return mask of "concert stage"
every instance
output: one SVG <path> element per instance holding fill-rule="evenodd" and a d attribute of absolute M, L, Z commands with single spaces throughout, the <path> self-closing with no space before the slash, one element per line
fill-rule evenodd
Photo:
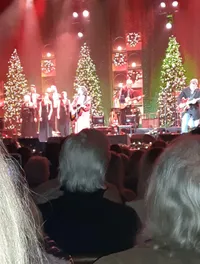
<path fill-rule="evenodd" d="M 126 134 L 116 135 L 110 134 L 106 134 L 111 145 L 114 144 L 119 144 L 123 145 L 132 146 L 139 143 L 148 144 L 152 143 L 158 139 L 162 140 L 166 142 L 170 142 L 179 136 L 180 136 L 180 128 L 178 127 L 169 127 L 171 128 L 164 129 L 159 128 L 156 130 L 149 129 L 145 128 L 140 128 L 136 129 L 134 133 L 132 135 Z M 35 151 L 39 152 L 44 151 L 46 144 L 50 144 L 55 143 L 61 144 L 64 139 L 66 138 L 62 137 L 50 137 L 47 142 L 40 142 L 38 138 L 19 138 L 17 139 L 20 145 L 23 146 L 28 147 Z M 15 138 L 3 138 L 3 141 L 5 145 L 9 145 L 13 140 Z M 102 128 L 98 130 L 100 130 L 103 132 Z"/>

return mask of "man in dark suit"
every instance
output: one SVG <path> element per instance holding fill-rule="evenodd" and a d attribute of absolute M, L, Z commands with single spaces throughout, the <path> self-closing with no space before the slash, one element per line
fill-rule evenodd
<path fill-rule="evenodd" d="M 184 106 L 186 104 L 182 103 L 182 98 L 189 99 L 189 101 L 185 110 L 183 111 L 182 116 L 181 127 L 181 131 L 182 133 L 186 133 L 189 131 L 188 127 L 194 128 L 198 126 L 199 125 L 200 113 L 199 107 L 200 95 L 200 90 L 198 87 L 198 80 L 196 79 L 192 79 L 190 82 L 190 83 L 189 87 L 186 88 L 182 90 L 182 91 L 178 97 L 178 104 L 180 108 L 184 109 L 183 105 Z M 195 100 L 198 99 L 199 97 L 199 100 Z"/>

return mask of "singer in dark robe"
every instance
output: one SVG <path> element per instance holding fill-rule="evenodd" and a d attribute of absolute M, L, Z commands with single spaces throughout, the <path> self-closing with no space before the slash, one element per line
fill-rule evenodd
<path fill-rule="evenodd" d="M 40 142 L 46 142 L 50 136 L 51 138 L 52 136 L 52 128 L 49 123 L 50 123 L 51 118 L 53 111 L 52 103 L 47 92 L 46 94 L 45 92 L 44 96 L 41 101 L 39 107 L 39 117 L 40 121 L 39 134 L 39 138 Z"/>
<path fill-rule="evenodd" d="M 30 100 L 30 96 L 29 95 L 25 95 L 24 98 L 24 103 L 22 104 L 21 113 L 21 135 L 22 137 L 26 137 L 30 138 L 35 136 L 34 131 L 35 124 L 37 121 L 36 115 L 35 114 L 35 110 L 33 106 L 33 105 Z"/>
<path fill-rule="evenodd" d="M 60 119 L 58 120 L 59 126 L 59 130 L 62 137 L 65 137 L 69 135 L 69 131 L 70 117 L 69 110 L 70 102 L 68 98 L 67 97 L 67 92 L 63 91 L 61 94 L 60 107 L 60 112 L 59 110 L 60 115 Z"/>
<path fill-rule="evenodd" d="M 33 106 L 37 120 L 38 121 L 34 123 L 33 128 L 33 133 L 34 137 L 37 137 L 38 132 L 39 120 L 38 114 L 39 110 L 39 99 L 40 95 L 37 93 L 36 86 L 32 84 L 30 88 L 30 100 Z"/>
<path fill-rule="evenodd" d="M 51 93 L 52 93 L 51 97 L 53 109 L 53 112 L 51 118 L 51 124 L 53 131 L 57 133 L 58 131 L 58 119 L 60 119 L 60 112 L 59 114 L 60 106 L 60 95 L 57 91 L 57 87 L 53 85 L 51 87 Z"/>

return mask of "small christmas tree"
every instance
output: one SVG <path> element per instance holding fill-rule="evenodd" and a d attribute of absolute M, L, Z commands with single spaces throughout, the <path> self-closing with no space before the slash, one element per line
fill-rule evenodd
<path fill-rule="evenodd" d="M 80 55 L 76 72 L 75 82 L 74 85 L 75 89 L 79 86 L 85 86 L 88 88 L 88 92 L 92 99 L 92 104 L 91 111 L 92 115 L 96 116 L 103 115 L 102 98 L 102 94 L 100 86 L 100 82 L 96 72 L 96 68 L 94 63 L 90 56 L 90 52 L 89 48 L 86 43 L 81 47 Z"/>
<path fill-rule="evenodd" d="M 159 94 L 158 101 L 158 111 L 160 119 L 160 125 L 164 127 L 169 126 L 173 126 L 177 124 L 177 116 L 178 118 L 177 111 L 177 96 L 182 89 L 186 87 L 186 78 L 182 60 L 181 55 L 179 50 L 180 46 L 174 36 L 169 38 L 169 42 L 168 47 L 166 51 L 166 55 L 163 61 L 161 72 L 161 90 Z"/>
<path fill-rule="evenodd" d="M 5 121 L 5 125 L 7 129 L 12 130 L 16 129 L 16 131 L 19 131 L 20 129 L 19 121 L 21 113 L 21 108 L 23 101 L 23 99 L 24 95 L 28 93 L 28 90 L 27 81 L 23 72 L 23 68 L 21 65 L 19 57 L 17 53 L 16 49 L 15 49 L 11 56 L 11 57 L 8 63 L 8 66 L 7 81 L 4 86 L 5 92 L 4 115 Z"/>

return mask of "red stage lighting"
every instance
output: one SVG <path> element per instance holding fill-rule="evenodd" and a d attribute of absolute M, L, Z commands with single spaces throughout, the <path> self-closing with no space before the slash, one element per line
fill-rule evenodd
<path fill-rule="evenodd" d="M 83 37 L 83 33 L 81 32 L 79 32 L 78 35 L 79 38 L 82 38 Z"/>
<path fill-rule="evenodd" d="M 168 29 L 172 29 L 172 23 L 170 22 L 169 21 L 166 25 L 167 30 Z"/>
<path fill-rule="evenodd" d="M 83 16 L 86 18 L 89 17 L 89 13 L 90 14 L 88 10 L 84 10 L 83 12 Z"/>
<path fill-rule="evenodd" d="M 131 65 L 134 69 L 137 65 L 134 61 Z"/>
<path fill-rule="evenodd" d="M 79 16 L 77 12 L 73 12 L 73 16 L 74 18 L 78 18 L 78 16 Z"/>
<path fill-rule="evenodd" d="M 179 2 L 177 1 L 173 1 L 172 4 L 172 6 L 176 8 L 177 6 L 178 8 Z"/>
<path fill-rule="evenodd" d="M 161 2 L 160 5 L 161 8 L 166 8 L 166 3 L 165 2 Z"/>
<path fill-rule="evenodd" d="M 121 45 L 120 47 L 119 45 L 117 48 L 118 51 L 121 51 L 122 49 Z"/>

